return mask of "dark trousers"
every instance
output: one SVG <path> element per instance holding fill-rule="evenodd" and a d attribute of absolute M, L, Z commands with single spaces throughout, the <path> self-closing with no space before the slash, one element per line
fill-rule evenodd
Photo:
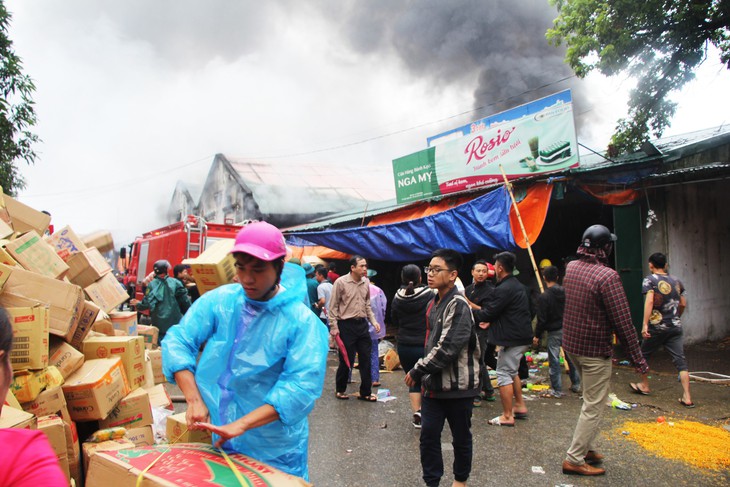
<path fill-rule="evenodd" d="M 488 396 L 494 395 L 494 389 L 490 380 L 487 365 L 492 364 L 487 362 L 487 355 L 490 346 L 487 341 L 487 331 L 477 327 L 477 336 L 480 348 L 480 378 L 481 390 Z M 494 346 L 491 349 L 491 356 L 494 357 Z M 496 370 L 496 359 L 493 364 L 494 365 L 493 370 Z"/>
<path fill-rule="evenodd" d="M 363 397 L 369 396 L 372 391 L 372 386 L 370 362 L 372 342 L 369 332 L 367 320 L 363 318 L 359 319 L 338 320 L 338 326 L 341 339 L 345 347 L 350 365 L 354 364 L 356 352 L 359 358 L 358 363 L 361 378 L 360 395 Z M 339 356 L 340 360 L 336 375 L 336 392 L 343 393 L 346 391 L 349 373 L 350 372 L 340 351 Z"/>
<path fill-rule="evenodd" d="M 424 396 L 422 402 L 422 426 L 420 438 L 420 448 L 423 479 L 428 487 L 438 486 L 444 472 L 444 468 L 441 447 L 441 435 L 445 421 L 448 421 L 453 440 L 454 456 L 453 471 L 455 481 L 466 482 L 470 474 L 472 462 L 472 435 L 470 430 L 473 404 L 473 397 L 454 399 L 435 399 Z"/>

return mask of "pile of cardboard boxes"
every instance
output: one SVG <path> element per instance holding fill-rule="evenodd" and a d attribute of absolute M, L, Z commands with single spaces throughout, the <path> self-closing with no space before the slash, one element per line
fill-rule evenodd
<path fill-rule="evenodd" d="M 152 407 L 172 408 L 172 403 L 163 386 L 161 352 L 157 347 L 157 328 L 137 326 L 137 313 L 116 311 L 117 307 L 128 299 L 127 291 L 117 280 L 102 253 L 114 247 L 108 231 L 80 238 L 69 226 L 44 237 L 51 218 L 0 192 L 0 304 L 7 312 L 13 328 L 14 342 L 11 356 L 14 378 L 0 416 L 0 428 L 28 428 L 44 430 L 70 482 L 81 487 L 89 458 L 95 451 L 107 449 L 110 445 L 102 443 L 80 443 L 79 432 L 114 427 L 125 427 L 126 435 L 115 440 L 114 448 L 154 445 Z"/>

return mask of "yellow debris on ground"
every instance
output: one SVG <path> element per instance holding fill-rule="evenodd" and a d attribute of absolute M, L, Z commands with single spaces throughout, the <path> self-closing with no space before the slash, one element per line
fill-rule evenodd
<path fill-rule="evenodd" d="M 691 421 L 680 421 L 672 422 L 669 418 L 667 421 L 647 423 L 627 421 L 616 431 L 623 434 L 623 438 L 634 441 L 647 450 L 661 457 L 686 462 L 696 467 L 714 470 L 730 469 L 730 433 L 722 428 Z"/>

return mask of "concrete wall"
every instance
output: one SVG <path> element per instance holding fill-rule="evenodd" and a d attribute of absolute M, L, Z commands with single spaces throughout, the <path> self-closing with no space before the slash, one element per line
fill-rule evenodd
<path fill-rule="evenodd" d="M 726 286 L 730 273 L 730 181 L 725 181 L 677 185 L 649 190 L 649 204 L 656 213 L 659 220 L 648 229 L 644 228 L 642 237 L 644 262 L 652 252 L 664 252 L 668 257 L 670 273 L 680 278 L 687 289 L 688 306 L 682 318 L 686 343 L 694 343 L 709 340 L 718 340 L 730 335 L 730 291 Z M 647 204 L 644 200 L 642 215 L 646 218 Z M 645 272 L 649 268 L 644 263 Z"/>

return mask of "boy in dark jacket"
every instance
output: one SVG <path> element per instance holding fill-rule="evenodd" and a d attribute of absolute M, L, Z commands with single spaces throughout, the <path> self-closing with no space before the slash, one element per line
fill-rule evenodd
<path fill-rule="evenodd" d="M 439 249 L 434 252 L 429 265 L 426 269 L 428 286 L 438 292 L 428 311 L 428 336 L 426 346 L 426 355 L 406 374 L 405 382 L 410 387 L 421 381 L 423 393 L 420 447 L 423 478 L 427 486 L 438 486 L 444 470 L 441 448 L 441 433 L 446 419 L 449 423 L 453 439 L 454 457 L 454 481 L 452 486 L 465 486 L 471 470 L 472 452 L 471 418 L 474 398 L 479 394 L 480 352 L 473 319 L 467 300 L 456 291 L 455 283 L 462 261 L 461 254 L 451 249 Z"/>
<path fill-rule="evenodd" d="M 497 363 L 497 383 L 503 408 L 503 414 L 490 420 L 489 424 L 499 426 L 514 426 L 515 418 L 527 419 L 527 409 L 521 393 L 521 383 L 518 373 L 520 360 L 532 342 L 533 334 L 528 296 L 525 288 L 513 275 L 516 258 L 514 254 L 509 252 L 503 252 L 495 256 L 495 269 L 498 281 L 491 299 L 481 310 L 475 311 L 475 319 L 481 328 L 488 328 L 488 341 L 500 347 Z"/>
<path fill-rule="evenodd" d="M 562 344 L 562 336 L 563 316 L 565 304 L 565 290 L 558 283 L 558 269 L 554 266 L 547 266 L 542 269 L 542 273 L 547 289 L 537 297 L 537 323 L 533 343 L 536 347 L 543 333 L 547 331 L 547 342 L 550 380 L 552 389 L 543 395 L 543 397 L 562 397 L 562 379 L 560 359 L 560 351 Z M 580 379 L 575 366 L 569 362 L 570 368 L 569 372 L 572 384 L 571 391 L 579 392 Z"/>

